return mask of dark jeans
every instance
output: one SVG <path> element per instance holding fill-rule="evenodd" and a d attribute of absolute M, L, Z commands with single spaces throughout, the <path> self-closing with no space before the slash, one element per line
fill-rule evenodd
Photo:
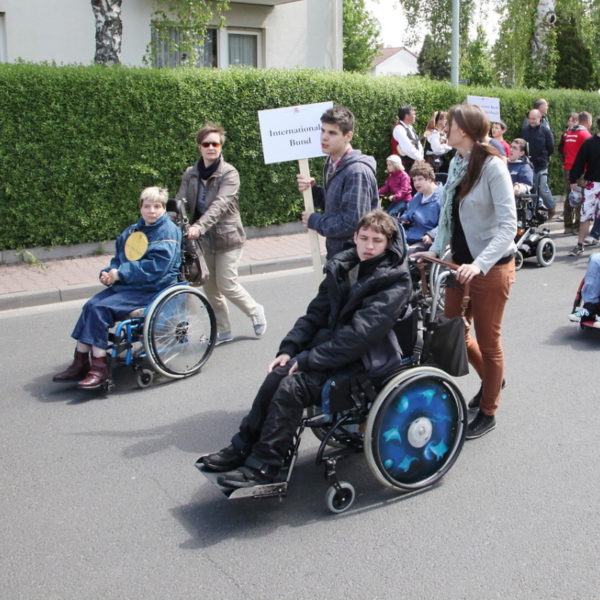
<path fill-rule="evenodd" d="M 245 465 L 259 469 L 267 465 L 281 468 L 294 441 L 295 434 L 301 423 L 304 408 L 319 403 L 321 389 L 328 377 L 325 373 L 314 372 L 310 373 L 298 372 L 290 376 L 288 372 L 292 364 L 292 360 L 283 367 L 278 367 L 268 374 L 258 391 L 250 411 L 241 423 L 239 432 L 232 438 L 232 443 L 235 448 L 249 454 Z"/>

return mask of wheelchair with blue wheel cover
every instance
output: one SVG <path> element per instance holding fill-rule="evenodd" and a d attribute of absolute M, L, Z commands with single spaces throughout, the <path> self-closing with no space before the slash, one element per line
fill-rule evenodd
<path fill-rule="evenodd" d="M 178 379 L 188 377 L 198 373 L 209 358 L 214 348 L 216 337 L 216 321 L 213 309 L 203 294 L 185 280 L 184 271 L 187 250 L 185 242 L 185 231 L 187 220 L 180 201 L 168 200 L 167 211 L 174 222 L 184 230 L 180 282 L 172 285 L 157 293 L 147 306 L 130 313 L 126 319 L 118 323 L 109 337 L 110 345 L 107 351 L 110 377 L 104 387 L 105 391 L 113 390 L 112 369 L 118 365 L 132 366 L 135 372 L 137 384 L 141 389 L 152 385 L 156 374 L 169 379 Z"/>
<path fill-rule="evenodd" d="M 220 473 L 213 473 L 203 469 L 200 463 L 196 464 L 200 471 L 229 498 L 285 496 L 298 455 L 301 438 L 305 429 L 310 429 L 320 441 L 316 457 L 316 465 L 324 465 L 326 478 L 330 484 L 325 497 L 327 508 L 334 513 L 342 513 L 352 506 L 356 495 L 353 485 L 337 477 L 337 461 L 359 452 L 364 452 L 368 468 L 379 482 L 404 494 L 416 493 L 434 486 L 452 467 L 459 455 L 464 442 L 467 423 L 467 410 L 464 399 L 452 376 L 433 364 L 428 348 L 439 304 L 438 299 L 449 270 L 439 271 L 431 294 L 414 279 L 413 294 L 405 312 L 394 328 L 402 349 L 404 364 L 399 370 L 382 379 L 371 379 L 367 375 L 329 379 L 322 389 L 321 404 L 307 410 L 288 455 L 281 481 L 252 487 L 233 489 L 220 486 L 217 480 Z"/>

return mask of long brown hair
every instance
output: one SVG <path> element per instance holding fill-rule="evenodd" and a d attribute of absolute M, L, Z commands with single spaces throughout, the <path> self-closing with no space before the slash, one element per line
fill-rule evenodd
<path fill-rule="evenodd" d="M 488 117 L 478 105 L 460 104 L 450 108 L 448 112 L 448 131 L 454 121 L 474 143 L 465 176 L 460 186 L 460 190 L 457 199 L 461 199 L 470 191 L 480 178 L 484 163 L 491 156 L 500 156 L 499 152 L 487 143 L 490 124 Z"/>

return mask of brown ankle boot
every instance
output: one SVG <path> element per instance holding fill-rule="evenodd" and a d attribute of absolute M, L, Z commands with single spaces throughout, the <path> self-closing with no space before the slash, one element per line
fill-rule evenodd
<path fill-rule="evenodd" d="M 85 378 L 77 384 L 77 387 L 81 389 L 87 389 L 89 390 L 98 388 L 108 381 L 109 377 L 107 357 L 96 357 L 92 356 L 90 369 Z"/>
<path fill-rule="evenodd" d="M 84 378 L 90 369 L 89 352 L 80 352 L 75 350 L 73 362 L 63 371 L 53 376 L 52 381 L 57 382 L 77 381 Z"/>

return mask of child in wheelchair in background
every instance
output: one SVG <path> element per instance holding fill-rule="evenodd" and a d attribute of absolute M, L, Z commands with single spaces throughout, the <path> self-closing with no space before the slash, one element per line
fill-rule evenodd
<path fill-rule="evenodd" d="M 99 279 L 107 288 L 94 296 L 83 306 L 81 314 L 71 335 L 77 342 L 73 361 L 65 370 L 52 377 L 55 382 L 77 381 L 77 387 L 83 389 L 98 389 L 109 379 L 109 373 L 106 352 L 109 345 L 109 329 L 132 311 L 146 305 L 155 294 L 178 280 L 181 262 L 181 231 L 171 220 L 166 211 L 168 190 L 157 187 L 148 187 L 142 191 L 139 202 L 141 218 L 136 223 L 126 228 L 116 241 L 115 255 L 108 266 L 100 272 Z"/>
<path fill-rule="evenodd" d="M 300 317 L 281 343 L 276 357 L 268 367 L 268 374 L 258 391 L 249 414 L 244 418 L 230 445 L 218 452 L 200 457 L 197 464 L 207 471 L 224 472 L 216 481 L 225 488 L 234 489 L 280 482 L 287 457 L 302 419 L 304 408 L 321 403 L 321 389 L 333 374 L 382 376 L 401 366 L 402 354 L 392 327 L 405 308 L 411 294 L 412 286 L 406 259 L 406 246 L 395 219 L 380 209 L 367 213 L 359 222 L 354 237 L 356 247 L 339 253 L 328 262 L 325 268 L 326 275 L 315 298 L 311 301 L 304 316 Z"/>

